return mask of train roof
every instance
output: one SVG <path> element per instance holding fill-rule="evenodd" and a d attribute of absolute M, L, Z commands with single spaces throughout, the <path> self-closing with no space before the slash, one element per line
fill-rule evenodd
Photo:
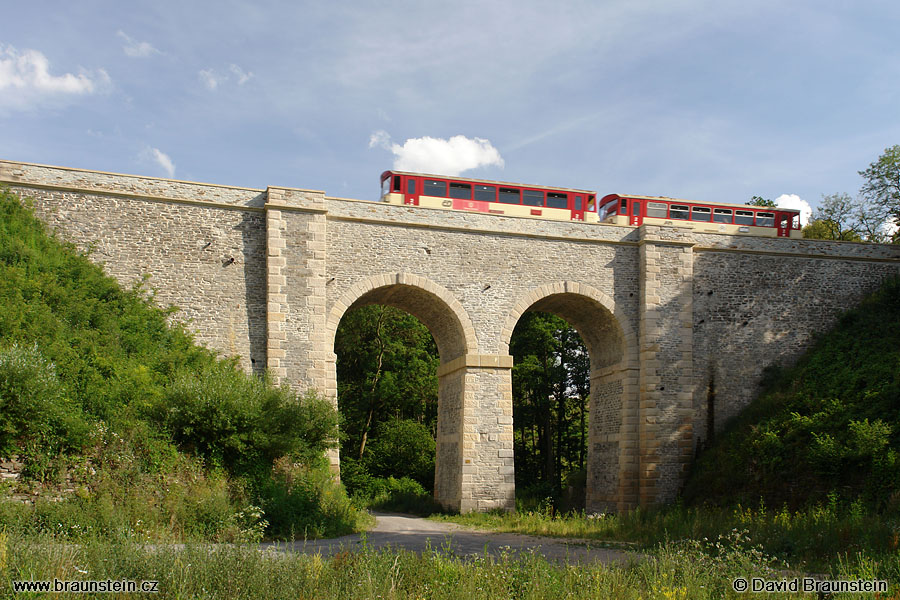
<path fill-rule="evenodd" d="M 716 206 L 733 207 L 745 209 L 751 209 L 762 210 L 766 209 L 777 210 L 784 212 L 788 212 L 801 213 L 799 209 L 780 207 L 770 207 L 722 202 L 714 202 L 667 197 L 620 194 L 609 194 L 600 199 L 601 206 L 604 201 L 615 198 L 624 198 L 657 201 L 675 202 L 716 207 Z"/>
<path fill-rule="evenodd" d="M 507 186 L 522 188 L 529 188 L 556 191 L 574 192 L 597 195 L 597 191 L 580 189 L 540 185 L 519 183 L 491 180 L 485 180 L 470 178 L 433 174 L 387 170 L 382 173 L 381 178 L 382 180 L 386 174 L 405 175 L 420 177 L 432 177 L 436 179 L 454 180 L 455 181 Z"/>

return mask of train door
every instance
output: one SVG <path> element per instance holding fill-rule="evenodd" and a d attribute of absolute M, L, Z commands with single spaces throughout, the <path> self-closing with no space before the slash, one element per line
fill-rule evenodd
<path fill-rule="evenodd" d="M 778 213 L 776 221 L 777 235 L 779 237 L 790 237 L 791 221 L 791 215 L 787 213 Z"/>
<path fill-rule="evenodd" d="M 637 200 L 630 200 L 629 222 L 631 226 L 638 226 L 642 225 L 643 220 L 642 205 L 641 201 Z M 624 198 L 621 202 L 625 202 Z"/>
<path fill-rule="evenodd" d="M 404 203 L 408 205 L 419 205 L 419 197 L 417 191 L 417 179 L 413 177 L 408 177 L 405 182 L 406 188 L 404 191 Z"/>
<path fill-rule="evenodd" d="M 572 194 L 573 202 L 572 215 L 571 219 L 573 220 L 584 221 L 585 201 L 585 196 L 582 194 Z"/>

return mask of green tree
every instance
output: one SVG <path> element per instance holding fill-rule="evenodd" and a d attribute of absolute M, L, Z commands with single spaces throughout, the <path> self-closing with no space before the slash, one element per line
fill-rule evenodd
<path fill-rule="evenodd" d="M 578 334 L 561 318 L 546 313 L 528 312 L 520 320 L 511 338 L 510 351 L 514 357 L 513 380 L 514 435 L 517 487 L 521 494 L 541 498 L 552 496 L 558 501 L 562 497 L 563 484 L 573 472 L 584 469 L 586 457 L 587 403 L 589 392 L 589 357 Z"/>
<path fill-rule="evenodd" d="M 394 419 L 379 424 L 366 456 L 365 464 L 369 473 L 377 477 L 410 477 L 429 490 L 433 489 L 435 461 L 435 441 L 427 427 L 422 423 L 408 419 Z"/>
<path fill-rule="evenodd" d="M 859 232 L 858 207 L 855 201 L 846 193 L 839 193 L 824 196 L 821 205 L 813 212 L 813 220 L 802 230 L 804 238 L 846 241 L 863 241 Z"/>
<path fill-rule="evenodd" d="M 764 197 L 753 195 L 751 200 L 745 203 L 745 205 L 764 207 L 775 208 L 777 207 L 776 203 L 772 200 L 763 198 Z"/>
<path fill-rule="evenodd" d="M 423 424 L 433 436 L 437 414 L 437 381 L 436 372 L 439 361 L 436 344 L 427 328 L 414 317 L 398 309 L 380 305 L 373 305 L 350 311 L 342 319 L 335 338 L 337 365 L 339 405 L 342 418 L 341 455 L 361 460 L 365 457 L 369 441 L 379 424 L 396 419 L 408 419 Z"/>
<path fill-rule="evenodd" d="M 868 200 L 887 209 L 890 215 L 896 223 L 900 223 L 900 145 L 895 145 L 886 149 L 883 154 L 866 169 L 858 173 L 864 178 L 865 182 L 860 191 L 861 195 Z M 893 239 L 897 240 L 898 234 L 895 234 Z"/>

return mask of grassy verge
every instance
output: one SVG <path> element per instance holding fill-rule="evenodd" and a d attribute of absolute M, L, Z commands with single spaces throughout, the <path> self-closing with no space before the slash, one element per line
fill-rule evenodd
<path fill-rule="evenodd" d="M 536 554 L 489 556 L 463 559 L 437 550 L 420 555 L 408 552 L 367 549 L 328 557 L 259 552 L 253 545 L 154 547 L 128 542 L 87 541 L 78 545 L 54 543 L 54 537 L 24 537 L 0 533 L 0 597 L 11 597 L 13 581 L 73 580 L 158 581 L 158 598 L 386 598 L 488 599 L 505 598 L 590 598 L 649 599 L 726 598 L 740 596 L 731 589 L 734 577 L 779 577 L 769 568 L 769 558 L 757 552 L 741 550 L 734 546 L 724 550 L 693 542 L 670 543 L 644 561 L 621 567 L 599 565 L 568 566 L 549 563 Z M 870 576 L 855 566 L 848 566 L 835 577 Z M 816 597 L 802 594 L 767 595 L 769 598 Z M 897 572 L 897 558 L 893 560 L 893 572 Z"/>
<path fill-rule="evenodd" d="M 636 510 L 620 514 L 591 515 L 571 514 L 553 517 L 548 512 L 486 513 L 472 513 L 464 515 L 436 515 L 431 518 L 498 531 L 537 535 L 590 539 L 616 546 L 624 545 L 643 550 L 651 550 L 672 540 L 718 541 L 740 533 L 744 546 L 757 548 L 776 559 L 779 566 L 813 572 L 837 571 L 847 561 L 876 561 L 884 574 L 895 568 L 900 534 L 900 523 L 894 519 L 855 512 L 852 506 L 844 509 L 833 504 L 818 506 L 802 511 L 739 508 L 734 509 L 669 507 L 650 510 Z"/>

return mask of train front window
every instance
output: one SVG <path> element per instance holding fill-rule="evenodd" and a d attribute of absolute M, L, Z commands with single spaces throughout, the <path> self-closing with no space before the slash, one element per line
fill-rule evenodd
<path fill-rule="evenodd" d="M 424 187 L 423 194 L 427 196 L 442 197 L 447 197 L 447 185 L 445 181 L 427 180 L 424 180 Z"/>
<path fill-rule="evenodd" d="M 691 208 L 691 220 L 696 221 L 700 221 L 709 222 L 711 218 L 711 209 L 707 207 L 695 206 Z"/>
<path fill-rule="evenodd" d="M 389 193 L 390 193 L 390 186 L 391 176 L 387 176 L 382 180 L 381 185 L 381 196 L 383 197 Z"/>
<path fill-rule="evenodd" d="M 671 219 L 676 219 L 689 220 L 689 207 L 685 205 L 671 205 L 669 215 Z"/>
<path fill-rule="evenodd" d="M 462 183 L 452 182 L 449 185 L 449 189 L 450 197 L 456 199 L 461 199 L 470 200 L 472 197 L 471 185 Z"/>
<path fill-rule="evenodd" d="M 759 212 L 756 216 L 756 225 L 763 227 L 774 227 L 774 213 Z"/>
<path fill-rule="evenodd" d="M 411 178 L 407 180 L 407 194 L 410 195 L 415 195 L 416 193 L 416 180 Z"/>
<path fill-rule="evenodd" d="M 800 216 L 801 215 L 797 214 L 793 216 L 792 223 L 792 229 L 799 230 L 801 229 L 800 224 Z"/>
<path fill-rule="evenodd" d="M 557 208 L 564 209 L 568 208 L 567 194 L 561 193 L 551 192 L 547 192 L 546 206 L 550 208 Z"/>
<path fill-rule="evenodd" d="M 509 204 L 520 204 L 520 192 L 518 189 L 508 188 L 504 188 L 500 187 L 498 191 L 498 196 L 499 202 Z"/>
<path fill-rule="evenodd" d="M 479 185 L 475 185 L 474 196 L 476 201 L 496 202 L 496 191 L 494 186 Z"/>
<path fill-rule="evenodd" d="M 737 210 L 735 212 L 735 219 L 734 223 L 738 225 L 753 225 L 753 211 Z"/>
<path fill-rule="evenodd" d="M 667 204 L 659 202 L 648 202 L 647 206 L 646 217 L 667 218 Z"/>
<path fill-rule="evenodd" d="M 713 215 L 713 221 L 719 223 L 732 223 L 733 216 L 733 212 L 731 209 L 727 209 L 715 208 Z"/>
<path fill-rule="evenodd" d="M 614 201 L 605 204 L 600 207 L 599 212 L 599 220 L 604 221 L 610 216 L 616 214 L 617 207 L 617 203 Z"/>
<path fill-rule="evenodd" d="M 522 196 L 523 204 L 531 206 L 544 206 L 544 192 L 536 190 L 522 190 Z"/>

